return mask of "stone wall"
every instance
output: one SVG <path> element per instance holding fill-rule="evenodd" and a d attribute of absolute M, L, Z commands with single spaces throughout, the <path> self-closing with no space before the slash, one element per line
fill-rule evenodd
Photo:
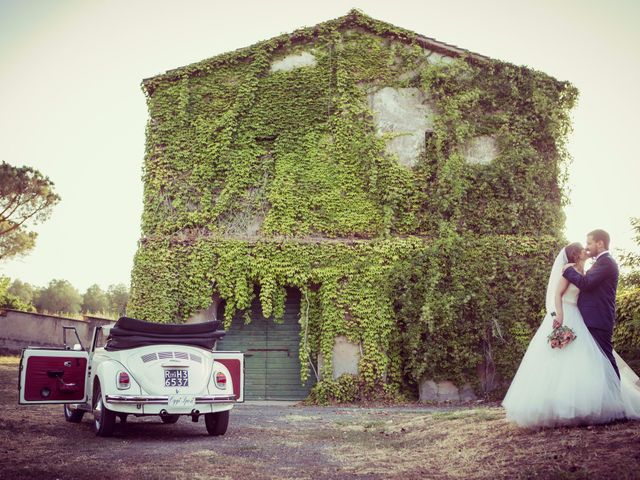
<path fill-rule="evenodd" d="M 111 320 L 88 316 L 81 320 L 74 319 L 8 309 L 0 309 L 0 350 L 7 353 L 18 353 L 27 346 L 48 347 L 63 347 L 63 326 L 75 327 L 83 347 L 88 348 L 92 339 L 94 327 L 116 323 Z M 78 342 L 72 331 L 67 331 L 67 343 L 71 346 Z"/>
<path fill-rule="evenodd" d="M 478 399 L 470 385 L 465 385 L 459 388 L 452 381 L 444 381 L 436 382 L 432 380 L 424 380 L 419 387 L 419 398 L 420 402 L 447 402 L 470 401 Z"/>

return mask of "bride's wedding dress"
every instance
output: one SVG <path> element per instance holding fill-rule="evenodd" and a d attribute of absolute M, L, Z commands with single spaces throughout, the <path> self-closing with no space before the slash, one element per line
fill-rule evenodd
<path fill-rule="evenodd" d="M 503 401 L 508 420 L 524 427 L 544 427 L 606 423 L 619 419 L 640 419 L 640 380 L 622 359 L 615 355 L 621 374 L 621 381 L 617 376 L 611 364 L 589 332 L 577 307 L 578 288 L 570 283 L 562 297 L 564 315 L 563 324 L 571 328 L 578 338 L 562 349 L 551 349 L 546 337 L 552 332 L 553 317 L 547 314 L 529 345 L 518 370 Z M 550 281 L 550 288 L 556 287 Z"/>

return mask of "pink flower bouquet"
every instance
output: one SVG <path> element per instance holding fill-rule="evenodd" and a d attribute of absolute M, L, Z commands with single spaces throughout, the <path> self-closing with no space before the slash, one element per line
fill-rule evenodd
<path fill-rule="evenodd" d="M 551 348 L 563 348 L 576 339 L 576 335 L 572 329 L 566 326 L 562 325 L 562 326 L 555 328 L 552 332 L 547 338 Z"/>

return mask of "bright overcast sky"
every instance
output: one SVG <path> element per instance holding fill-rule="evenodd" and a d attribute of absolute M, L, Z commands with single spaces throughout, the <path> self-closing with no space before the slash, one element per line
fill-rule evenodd
<path fill-rule="evenodd" d="M 45 286 L 53 278 L 65 278 L 82 291 L 92 284 L 128 283 L 137 244 L 142 206 L 142 169 L 147 113 L 140 80 L 172 69 L 346 14 L 352 8 L 359 8 L 372 17 L 493 58 L 527 66 L 573 83 L 580 91 L 579 105 L 573 110 L 574 128 L 569 147 L 574 160 L 570 170 L 571 205 L 567 209 L 566 237 L 583 242 L 587 231 L 601 227 L 611 232 L 614 248 L 634 249 L 629 217 L 640 216 L 640 164 L 637 157 L 640 102 L 640 0 L 467 0 L 280 1 L 276 0 L 227 1 L 109 0 L 0 0 L 0 161 L 32 166 L 51 178 L 62 199 L 49 221 L 37 227 L 37 246 L 26 258 L 0 264 L 0 274 Z"/>

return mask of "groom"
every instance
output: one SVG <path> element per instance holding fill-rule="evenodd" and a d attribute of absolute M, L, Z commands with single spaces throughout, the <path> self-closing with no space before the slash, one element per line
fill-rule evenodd
<path fill-rule="evenodd" d="M 610 240 L 609 234 L 603 230 L 598 229 L 588 233 L 586 248 L 588 255 L 595 258 L 595 264 L 583 275 L 578 272 L 569 263 L 565 268 L 563 275 L 567 280 L 577 286 L 580 290 L 578 305 L 586 326 L 609 360 L 620 379 L 620 373 L 613 354 L 612 339 L 613 327 L 615 319 L 615 302 L 618 279 L 618 266 L 608 251 Z"/>

